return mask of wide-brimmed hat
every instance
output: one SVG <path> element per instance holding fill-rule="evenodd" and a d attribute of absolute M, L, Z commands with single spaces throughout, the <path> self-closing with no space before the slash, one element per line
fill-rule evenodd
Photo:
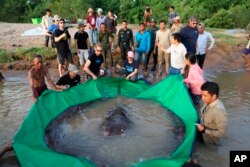
<path fill-rule="evenodd" d="M 73 71 L 71 72 L 78 73 L 79 71 L 79 70 L 76 65 L 72 64 L 69 64 L 68 71 Z"/>
<path fill-rule="evenodd" d="M 88 9 L 88 14 L 89 12 L 93 12 L 95 11 L 91 8 Z"/>
<path fill-rule="evenodd" d="M 130 51 L 127 53 L 128 57 L 134 58 L 134 53 L 131 51 Z"/>
<path fill-rule="evenodd" d="M 54 15 L 53 20 L 59 20 L 62 19 L 58 16 L 60 15 Z"/>

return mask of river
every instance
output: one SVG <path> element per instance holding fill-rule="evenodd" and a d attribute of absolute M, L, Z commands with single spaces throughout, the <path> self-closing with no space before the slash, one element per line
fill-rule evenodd
<path fill-rule="evenodd" d="M 195 149 L 194 156 L 203 167 L 208 167 L 212 166 L 217 167 L 229 167 L 229 150 L 250 150 L 250 144 L 248 140 L 250 137 L 249 129 L 250 113 L 250 71 L 240 70 L 235 71 L 223 71 L 205 72 L 205 79 L 219 83 L 221 89 L 220 92 L 220 99 L 223 101 L 228 113 L 229 122 L 228 123 L 228 138 L 222 142 L 221 146 L 214 148 L 209 148 L 206 146 L 199 143 L 196 144 Z M 27 77 L 27 71 L 7 71 L 2 73 L 7 80 L 0 84 L 0 147 L 12 139 L 32 105 L 31 93 Z M 162 124 L 162 116 L 149 119 L 152 115 L 148 112 L 144 115 L 136 114 L 133 117 L 145 121 L 141 124 L 147 125 L 146 120 L 153 123 L 151 128 L 158 127 L 154 135 L 158 136 L 160 131 L 165 128 L 169 129 L 170 135 L 163 134 L 157 138 L 152 137 L 152 140 L 159 142 L 156 156 L 166 155 L 171 152 L 159 152 L 159 150 L 164 150 L 168 147 L 161 144 L 167 140 L 169 140 L 173 145 L 179 143 L 171 141 L 176 137 L 174 133 L 171 132 L 171 127 L 174 127 L 173 122 L 169 119 L 166 124 Z M 0 166 L 7 167 L 11 167 L 20 166 L 14 155 L 14 152 L 10 152 L 0 159 Z M 84 114 L 80 112 L 78 113 L 88 120 L 94 119 L 95 115 L 97 116 L 96 120 L 100 119 L 99 114 Z M 134 132 L 130 132 L 118 141 L 124 143 L 125 139 L 132 134 L 138 132 L 136 129 Z M 113 101 L 107 101 L 107 106 L 111 105 L 115 101 L 120 100 L 125 101 L 122 96 Z M 62 127 L 68 125 L 72 118 L 70 118 L 63 124 L 57 126 Z M 138 102 L 134 106 L 138 107 L 138 104 L 143 109 L 143 102 Z M 78 128 L 83 129 L 84 121 L 81 120 L 81 123 Z M 166 113 L 169 117 L 171 114 L 167 112 L 159 112 L 160 115 Z M 122 145 L 121 148 L 127 147 L 126 144 L 130 144 L 125 142 L 125 145 Z M 174 150 L 174 146 L 166 150 L 172 150 Z M 145 157 L 151 157 L 154 155 L 145 155 Z M 91 105 L 89 111 L 85 113 L 91 113 Z M 143 142 L 150 142 L 152 141 L 144 139 L 146 140 Z M 103 148 L 104 152 L 108 150 L 107 148 Z M 80 156 L 86 155 L 83 152 Z M 64 128 L 65 132 L 67 132 L 67 128 Z M 156 149 L 152 147 L 147 149 Z M 125 153 L 121 152 L 121 156 Z M 133 161 L 137 161 L 139 157 Z M 156 106 L 161 111 L 160 107 Z M 57 149 L 60 149 L 59 144 Z"/>

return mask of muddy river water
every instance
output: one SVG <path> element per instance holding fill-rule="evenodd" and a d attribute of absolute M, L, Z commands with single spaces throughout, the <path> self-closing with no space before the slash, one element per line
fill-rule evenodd
<path fill-rule="evenodd" d="M 129 99 L 123 97 L 119 97 L 114 99 L 105 100 L 102 102 L 96 102 L 79 111 L 74 115 L 67 116 L 62 122 L 56 122 L 52 125 L 56 127 L 54 132 L 49 131 L 57 140 L 53 147 L 56 151 L 72 154 L 80 157 L 85 156 L 97 163 L 101 163 L 110 164 L 107 166 L 117 166 L 117 160 L 122 159 L 124 166 L 128 166 L 133 163 L 144 159 L 168 155 L 178 146 L 183 135 L 180 130 L 176 131 L 176 125 L 182 126 L 181 122 L 175 116 L 158 105 L 139 100 Z M 203 167 L 208 167 L 212 166 L 217 167 L 229 167 L 229 150 L 250 150 L 250 133 L 249 129 L 250 125 L 250 71 L 240 70 L 235 71 L 229 71 L 205 72 L 205 76 L 207 80 L 218 82 L 221 89 L 219 98 L 223 101 L 228 113 L 229 122 L 228 123 L 228 138 L 218 147 L 208 147 L 199 143 L 196 144 L 195 151 L 193 155 Z M 27 71 L 8 71 L 2 73 L 7 80 L 0 84 L 0 147 L 12 139 L 24 119 L 32 104 L 31 93 L 27 77 Z M 105 113 L 117 103 L 126 106 L 132 106 L 126 109 L 131 119 L 134 123 L 130 130 L 127 131 L 124 136 L 115 136 L 111 138 L 103 137 L 99 125 L 105 117 Z M 20 166 L 13 152 L 10 152 L 0 159 L 0 166 L 7 167 L 11 167 Z M 74 145 L 67 144 L 70 140 L 74 140 Z M 152 145 L 151 142 L 158 143 Z M 97 153 L 95 148 L 99 148 Z M 125 155 L 130 155 L 124 159 Z M 61 133 L 56 132 L 59 129 Z M 136 137 L 132 136 L 139 136 L 142 138 Z M 81 148 L 85 148 L 83 152 Z"/>

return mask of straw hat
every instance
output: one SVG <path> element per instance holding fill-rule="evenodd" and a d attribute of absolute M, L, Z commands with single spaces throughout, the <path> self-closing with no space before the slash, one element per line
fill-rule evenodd
<path fill-rule="evenodd" d="M 89 12 L 93 12 L 95 11 L 91 8 L 88 9 L 88 14 Z"/>

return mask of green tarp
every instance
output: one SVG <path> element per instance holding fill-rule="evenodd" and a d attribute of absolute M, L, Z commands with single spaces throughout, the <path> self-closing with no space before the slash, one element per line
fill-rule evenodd
<path fill-rule="evenodd" d="M 75 105 L 82 104 L 102 98 L 116 97 L 119 94 L 132 98 L 137 98 L 155 101 L 159 103 L 164 107 L 175 113 L 183 122 L 185 126 L 185 135 L 182 144 L 168 157 L 146 160 L 132 166 L 139 167 L 179 167 L 190 158 L 191 153 L 196 132 L 195 123 L 197 120 L 197 113 L 194 108 L 183 82 L 183 77 L 178 75 L 168 77 L 157 84 L 153 86 L 146 85 L 142 80 L 135 83 L 123 79 L 111 78 L 101 78 L 97 80 L 91 80 L 85 83 L 69 89 L 59 92 L 49 90 L 44 93 L 32 107 L 14 138 L 13 146 L 22 167 L 54 167 L 58 166 L 63 167 L 92 167 L 97 165 L 84 158 L 79 158 L 55 152 L 48 147 L 45 142 L 45 130 L 52 120 L 70 107 Z"/>

